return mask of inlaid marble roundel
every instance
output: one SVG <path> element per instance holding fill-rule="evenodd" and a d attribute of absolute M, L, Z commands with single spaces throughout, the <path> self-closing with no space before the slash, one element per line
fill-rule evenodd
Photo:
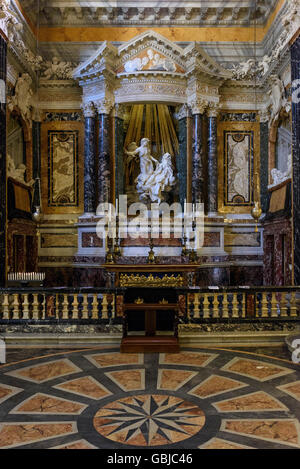
<path fill-rule="evenodd" d="M 177 397 L 164 395 L 145 394 L 147 395 L 138 395 L 119 399 L 108 404 L 101 408 L 96 414 L 93 421 L 96 431 L 105 437 L 116 442 L 128 445 L 141 446 L 153 446 L 170 444 L 188 439 L 200 431 L 204 425 L 205 421 L 205 416 L 202 410 L 194 404 Z"/>

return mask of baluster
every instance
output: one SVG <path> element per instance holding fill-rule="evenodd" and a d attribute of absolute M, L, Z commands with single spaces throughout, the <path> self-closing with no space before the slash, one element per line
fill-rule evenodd
<path fill-rule="evenodd" d="M 56 294 L 55 297 L 55 315 L 56 319 L 59 319 L 60 317 L 60 309 L 61 311 L 60 304 L 60 298 L 59 294 Z"/>
<path fill-rule="evenodd" d="M 208 299 L 208 295 L 209 296 L 206 292 L 203 296 L 203 318 L 209 318 L 210 316 L 210 303 Z"/>
<path fill-rule="evenodd" d="M 255 295 L 256 303 L 257 304 L 256 309 L 256 315 L 257 317 L 261 317 L 262 307 L 262 295 L 261 293 L 257 293 L 259 294 Z"/>
<path fill-rule="evenodd" d="M 98 317 L 102 319 L 103 303 L 103 296 L 99 296 L 98 301 Z"/>
<path fill-rule="evenodd" d="M 262 300 L 261 313 L 261 317 L 267 317 L 269 316 L 268 311 L 268 305 L 267 294 L 268 293 L 264 292 L 262 294 Z"/>
<path fill-rule="evenodd" d="M 4 295 L 3 304 L 3 319 L 8 320 L 9 318 L 9 295 L 5 293 Z"/>
<path fill-rule="evenodd" d="M 239 317 L 238 302 L 237 297 L 237 293 L 235 292 L 233 293 L 232 308 L 232 318 L 235 318 Z"/>
<path fill-rule="evenodd" d="M 79 306 L 78 297 L 77 293 L 74 293 L 72 309 L 72 318 L 74 319 L 78 319 L 79 317 Z"/>
<path fill-rule="evenodd" d="M 228 311 L 228 315 L 231 319 L 233 312 L 232 314 L 233 306 L 233 294 L 227 294 L 227 303 Z"/>
<path fill-rule="evenodd" d="M 209 317 L 212 318 L 214 317 L 214 305 L 215 295 L 211 296 L 208 297 L 209 305 Z"/>
<path fill-rule="evenodd" d="M 279 295 L 281 295 L 280 306 L 280 315 L 285 317 L 288 316 L 288 301 L 286 297 L 286 293 L 284 292 L 283 292 Z"/>
<path fill-rule="evenodd" d="M 297 312 L 297 308 L 296 293 L 297 292 L 293 291 L 291 292 L 290 307 L 290 316 L 292 317 L 296 317 L 298 316 Z"/>
<path fill-rule="evenodd" d="M 228 293 L 224 293 L 223 296 L 222 307 L 223 305 L 222 313 L 222 317 L 225 318 L 229 318 L 229 314 L 228 301 Z"/>
<path fill-rule="evenodd" d="M 276 292 L 272 292 L 271 297 L 271 317 L 278 317 L 278 305 L 277 296 Z"/>
<path fill-rule="evenodd" d="M 98 294 L 93 294 L 92 300 L 92 319 L 98 319 Z"/>
<path fill-rule="evenodd" d="M 38 294 L 34 293 L 33 296 L 33 301 L 32 305 L 33 305 L 32 315 L 32 319 L 37 320 L 39 319 L 39 309 Z"/>
<path fill-rule="evenodd" d="M 46 317 L 46 298 L 45 294 L 40 294 L 39 296 L 38 294 L 39 307 L 41 319 L 45 319 Z"/>
<path fill-rule="evenodd" d="M 62 319 L 69 319 L 68 312 L 68 294 L 63 294 L 62 312 Z"/>
<path fill-rule="evenodd" d="M 106 294 L 103 295 L 102 304 L 102 319 L 108 319 L 108 311 L 107 304 L 108 306 L 107 296 Z"/>
<path fill-rule="evenodd" d="M 20 301 L 19 294 L 15 294 L 17 293 L 13 294 L 13 300 L 12 307 L 13 305 L 12 314 L 12 319 L 19 319 L 20 317 Z"/>
<path fill-rule="evenodd" d="M 238 295 L 237 293 L 238 307 L 238 317 L 240 317 L 241 318 L 246 316 L 246 315 L 245 307 L 243 311 L 243 304 L 245 304 L 245 302 L 243 301 L 245 297 L 245 294 L 241 293 L 239 293 Z M 244 312 L 245 314 L 243 314 Z"/>
<path fill-rule="evenodd" d="M 188 312 L 187 317 L 189 323 L 190 321 L 190 320 L 194 318 L 195 300 L 195 294 L 189 294 L 188 297 Z"/>
<path fill-rule="evenodd" d="M 88 319 L 88 312 L 89 314 L 88 307 L 88 296 L 85 292 L 83 295 L 82 312 L 82 319 Z"/>
<path fill-rule="evenodd" d="M 194 297 L 195 297 L 194 306 L 194 318 L 198 318 L 200 317 L 199 300 L 199 295 L 197 292 Z"/>
<path fill-rule="evenodd" d="M 110 294 L 108 294 L 107 297 L 107 311 L 108 311 L 107 315 L 109 320 L 111 321 L 113 319 L 113 315 L 114 299 L 114 295 Z"/>
<path fill-rule="evenodd" d="M 29 303 L 28 294 L 26 293 L 24 294 L 23 295 L 23 319 L 27 320 L 28 318 L 29 320 Z"/>

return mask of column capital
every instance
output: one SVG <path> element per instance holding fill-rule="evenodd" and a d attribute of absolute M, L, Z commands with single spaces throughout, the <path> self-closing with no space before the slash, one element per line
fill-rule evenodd
<path fill-rule="evenodd" d="M 217 117 L 220 110 L 220 104 L 218 103 L 210 102 L 208 106 L 208 108 L 207 113 L 208 117 Z"/>
<path fill-rule="evenodd" d="M 98 114 L 105 114 L 109 115 L 114 105 L 113 99 L 110 97 L 105 97 L 102 99 L 100 99 L 94 102 L 94 104 L 97 110 Z"/>
<path fill-rule="evenodd" d="M 90 102 L 85 102 L 81 104 L 81 108 L 83 112 L 84 117 L 95 117 L 96 113 L 96 108 L 95 110 L 94 104 L 91 100 Z"/>
<path fill-rule="evenodd" d="M 127 112 L 127 106 L 124 104 L 117 103 L 114 105 L 115 117 L 116 117 L 123 120 L 126 118 Z"/>
<path fill-rule="evenodd" d="M 202 98 L 195 98 L 195 99 L 191 101 L 189 105 L 192 113 L 193 115 L 196 114 L 204 114 L 208 106 L 208 101 Z"/>
<path fill-rule="evenodd" d="M 184 118 L 190 117 L 191 114 L 189 106 L 186 103 L 182 105 L 177 107 L 176 109 L 175 118 L 178 120 L 180 120 Z"/>
<path fill-rule="evenodd" d="M 270 114 L 268 110 L 269 109 L 261 109 L 263 110 L 259 110 L 258 115 L 259 113 L 260 123 L 265 123 L 269 122 L 270 118 Z"/>

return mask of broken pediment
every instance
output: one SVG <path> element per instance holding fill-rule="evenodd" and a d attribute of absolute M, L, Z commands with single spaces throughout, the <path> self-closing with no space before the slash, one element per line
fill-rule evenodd
<path fill-rule="evenodd" d="M 218 64 L 215 60 L 208 56 L 198 43 L 193 42 L 185 48 L 179 46 L 155 31 L 146 31 L 118 47 L 106 42 L 102 44 L 98 51 L 85 62 L 78 66 L 74 72 L 73 77 L 82 83 L 94 81 L 105 72 L 117 76 L 143 74 L 178 74 L 184 76 L 193 73 L 201 73 L 205 76 L 223 79 L 231 78 L 231 73 Z"/>

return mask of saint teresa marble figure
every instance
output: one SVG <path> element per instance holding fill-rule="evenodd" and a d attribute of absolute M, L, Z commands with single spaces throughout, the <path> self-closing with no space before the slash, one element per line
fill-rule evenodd
<path fill-rule="evenodd" d="M 129 164 L 138 155 L 140 159 L 140 172 L 135 181 L 137 191 L 141 200 L 145 200 L 149 199 L 153 202 L 160 203 L 163 197 L 162 193 L 170 191 L 175 184 L 175 178 L 172 167 L 171 156 L 169 153 L 165 153 L 162 157 L 160 162 L 151 155 L 150 144 L 148 138 L 143 138 L 140 143 L 141 146 L 132 151 L 125 150 L 125 152 L 129 157 L 126 164 Z M 155 163 L 155 170 L 153 163 Z"/>

